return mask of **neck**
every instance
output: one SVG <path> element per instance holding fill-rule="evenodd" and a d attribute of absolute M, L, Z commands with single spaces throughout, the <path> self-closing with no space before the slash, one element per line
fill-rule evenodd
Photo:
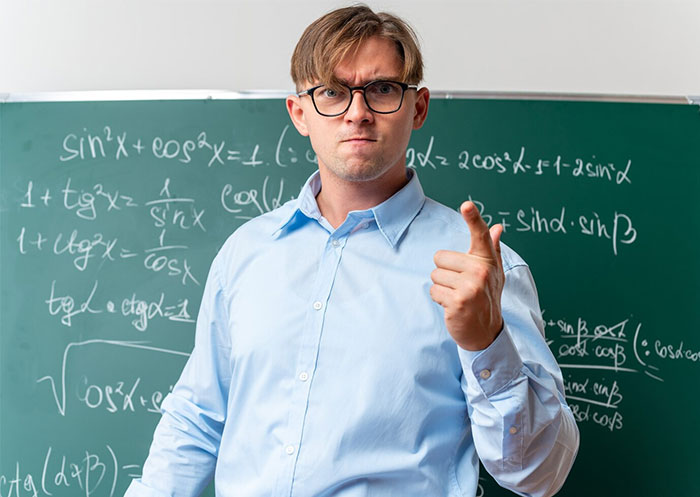
<path fill-rule="evenodd" d="M 316 198 L 319 209 L 324 218 L 335 228 L 341 225 L 347 217 L 348 212 L 359 210 L 365 210 L 374 207 L 389 198 L 407 184 L 408 180 L 405 168 L 388 173 L 374 180 L 352 182 L 340 179 L 321 167 L 320 172 L 322 187 Z"/>

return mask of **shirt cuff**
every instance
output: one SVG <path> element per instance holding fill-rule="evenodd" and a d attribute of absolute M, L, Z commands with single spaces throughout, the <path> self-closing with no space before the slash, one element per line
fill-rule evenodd
<path fill-rule="evenodd" d="M 142 483 L 140 479 L 134 479 L 131 483 L 123 497 L 172 497 L 171 495 L 158 490 L 153 489 L 149 487 Z"/>
<path fill-rule="evenodd" d="M 471 387 L 482 391 L 488 397 L 505 387 L 520 374 L 523 364 L 522 360 L 513 342 L 505 322 L 503 328 L 495 340 L 485 349 L 478 351 L 468 351 L 458 346 L 458 353 L 467 383 Z"/>

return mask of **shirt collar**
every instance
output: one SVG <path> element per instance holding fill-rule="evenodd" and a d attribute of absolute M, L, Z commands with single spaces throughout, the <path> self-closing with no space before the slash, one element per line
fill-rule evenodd
<path fill-rule="evenodd" d="M 408 183 L 392 196 L 380 204 L 365 211 L 352 211 L 352 216 L 358 220 L 364 218 L 374 218 L 380 231 L 386 240 L 394 248 L 404 232 L 423 206 L 426 199 L 415 169 L 406 168 L 407 173 L 410 177 Z M 322 217 L 316 201 L 316 196 L 321 188 L 321 179 L 318 169 L 306 181 L 293 205 L 292 210 L 275 228 L 273 235 L 280 235 L 292 231 L 311 219 L 318 221 Z"/>

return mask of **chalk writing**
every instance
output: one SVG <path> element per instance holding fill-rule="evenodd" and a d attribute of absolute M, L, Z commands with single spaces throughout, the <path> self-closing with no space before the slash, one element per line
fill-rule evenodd
<path fill-rule="evenodd" d="M 630 317 L 614 322 L 594 324 L 581 316 L 571 319 L 544 319 L 549 344 L 564 374 L 564 390 L 575 418 L 580 423 L 589 422 L 613 432 L 623 429 L 625 416 L 622 410 L 624 395 L 617 375 L 637 374 L 641 373 L 658 382 L 664 382 L 660 368 L 649 361 L 653 359 L 665 359 L 672 355 L 677 359 L 692 361 L 698 355 L 689 348 L 684 349 L 680 346 L 663 348 L 661 340 L 652 340 L 642 335 L 643 323 L 635 321 Z"/>
<path fill-rule="evenodd" d="M 636 349 L 638 337 L 643 323 L 637 323 L 631 342 L 629 337 L 630 317 L 613 324 L 604 324 L 590 325 L 586 319 L 579 317 L 573 323 L 565 319 L 549 319 L 544 322 L 550 328 L 555 328 L 560 334 L 549 344 L 558 359 L 563 359 L 560 364 L 562 369 L 573 368 L 632 373 L 639 372 L 638 366 L 649 366 L 640 360 Z M 568 358 L 582 360 L 577 363 L 568 363 Z M 631 362 L 636 358 L 637 363 Z"/>
<path fill-rule="evenodd" d="M 521 208 L 516 211 L 497 211 L 496 215 L 487 211 L 484 203 L 469 196 L 467 200 L 473 200 L 487 224 L 499 223 L 503 225 L 504 233 L 511 231 L 553 235 L 579 234 L 603 240 L 608 240 L 613 254 L 617 256 L 621 245 L 632 245 L 637 239 L 637 231 L 629 215 L 616 211 L 603 217 L 596 211 L 572 216 L 567 211 L 566 206 L 562 206 L 554 211 L 546 212 L 533 206 L 525 208 Z"/>
<path fill-rule="evenodd" d="M 75 349 L 79 349 L 90 346 L 105 346 L 105 345 L 149 351 L 159 353 L 185 357 L 189 357 L 188 353 L 150 346 L 140 342 L 96 339 L 78 342 L 69 343 L 64 350 L 61 367 L 60 380 L 58 383 L 54 377 L 50 375 L 45 376 L 38 379 L 37 383 L 48 381 L 51 387 L 51 391 L 59 413 L 62 417 L 66 415 L 66 374 L 68 363 L 69 353 Z"/>
<path fill-rule="evenodd" d="M 632 184 L 630 173 L 632 162 L 631 158 L 622 164 L 609 161 L 600 161 L 594 154 L 589 158 L 573 158 L 568 160 L 560 154 L 552 157 L 530 159 L 526 157 L 526 146 L 521 146 L 517 153 L 512 154 L 508 151 L 487 153 L 481 152 L 475 153 L 465 149 L 458 152 L 456 159 L 451 161 L 448 157 L 433 153 L 435 137 L 431 136 L 423 152 L 417 151 L 415 147 L 408 147 L 406 155 L 408 167 L 428 167 L 436 169 L 456 163 L 459 170 L 478 172 L 482 171 L 502 174 L 543 176 L 548 174 L 552 174 L 558 177 L 566 176 L 576 178 L 595 179 L 617 185 Z"/>
<path fill-rule="evenodd" d="M 140 477 L 140 464 L 120 464 L 114 449 L 107 444 L 100 448 L 84 450 L 80 453 L 66 454 L 55 450 L 53 446 L 48 446 L 43 457 L 43 462 L 40 468 L 26 469 L 26 465 L 16 461 L 10 473 L 0 474 L 0 497 L 27 497 L 52 496 L 55 492 L 63 490 L 76 497 L 91 497 L 96 495 L 114 497 L 120 476 L 132 477 Z"/>
<path fill-rule="evenodd" d="M 204 210 L 198 211 L 194 206 L 190 206 L 189 211 L 178 208 L 171 208 L 171 202 L 184 202 L 193 200 L 181 199 L 171 199 L 164 205 L 155 205 L 150 209 L 150 213 L 156 227 L 175 226 L 184 230 L 188 230 L 194 227 L 198 227 L 202 231 L 207 231 L 202 223 L 202 218 Z M 152 201 L 147 204 L 152 205 L 161 202 L 157 201 Z"/>
<path fill-rule="evenodd" d="M 62 207 L 75 214 L 78 218 L 91 221 L 97 219 L 98 209 L 104 207 L 107 212 L 114 210 L 121 210 L 138 206 L 133 197 L 119 192 L 119 190 L 107 191 L 101 183 L 94 184 L 90 189 L 72 189 L 72 178 L 68 177 L 65 186 L 60 190 L 62 201 Z M 34 186 L 33 180 L 28 180 L 27 188 L 20 204 L 21 208 L 32 208 L 38 206 L 34 202 L 33 192 Z M 50 188 L 44 187 L 44 192 L 39 199 L 44 207 L 49 207 L 49 201 L 53 199 Z"/>
<path fill-rule="evenodd" d="M 251 219 L 256 216 L 273 210 L 281 205 L 284 188 L 284 179 L 279 179 L 279 186 L 275 197 L 268 185 L 270 176 L 266 176 L 263 181 L 262 190 L 254 189 L 241 190 L 234 194 L 232 185 L 226 184 L 223 188 L 221 194 L 221 204 L 226 211 L 230 213 L 236 214 L 235 218 L 244 219 Z M 241 207 L 247 206 L 254 207 L 245 211 Z M 251 215 L 243 215 L 248 212 Z"/>
<path fill-rule="evenodd" d="M 129 386 L 123 381 L 117 381 L 113 384 L 101 385 L 91 382 L 85 374 L 79 379 L 79 386 L 76 393 L 78 400 L 82 402 L 90 409 L 103 409 L 109 413 L 130 412 L 134 413 L 142 409 L 151 413 L 160 414 L 160 406 L 164 398 L 163 392 L 158 390 L 143 394 L 138 390 L 141 382 L 141 377 L 136 378 Z M 168 390 L 172 391 L 173 386 L 169 385 Z"/>
<path fill-rule="evenodd" d="M 149 139 L 131 136 L 125 131 L 115 133 L 110 126 L 104 126 L 101 130 L 93 131 L 84 128 L 79 132 L 72 132 L 65 135 L 62 141 L 62 149 L 58 159 L 62 162 L 81 161 L 95 161 L 107 159 L 118 161 L 132 157 L 137 157 L 149 152 L 156 160 L 175 161 L 181 164 L 206 163 L 207 168 L 229 164 L 238 164 L 249 167 L 276 165 L 282 167 L 297 164 L 302 157 L 309 164 L 317 163 L 315 155 L 309 148 L 300 153 L 284 143 L 289 128 L 287 124 L 282 130 L 277 141 L 273 160 L 267 159 L 264 151 L 258 142 L 245 150 L 242 149 L 224 139 L 212 139 L 208 131 L 200 131 L 187 138 L 181 139 L 158 136 Z M 198 159 L 199 155 L 203 155 L 203 160 Z"/>
<path fill-rule="evenodd" d="M 654 351 L 659 358 L 673 360 L 686 360 L 693 363 L 700 363 L 700 349 L 694 350 L 686 348 L 683 341 L 680 341 L 677 345 L 669 344 L 665 344 L 660 340 L 654 340 Z"/>
<path fill-rule="evenodd" d="M 188 299 L 182 299 L 174 304 L 165 305 L 165 293 L 161 292 L 156 300 L 146 300 L 137 298 L 135 292 L 119 301 L 109 300 L 99 304 L 93 302 L 94 296 L 98 286 L 98 280 L 95 281 L 89 294 L 78 305 L 74 296 L 66 295 L 57 295 L 56 290 L 56 280 L 52 280 L 49 298 L 45 300 L 50 316 L 60 316 L 60 323 L 68 327 L 72 326 L 74 316 L 86 313 L 97 314 L 101 313 L 120 314 L 126 317 L 133 317 L 131 325 L 139 331 L 146 331 L 150 322 L 156 318 L 161 318 L 176 322 L 193 323 L 194 321 L 188 310 Z"/>
<path fill-rule="evenodd" d="M 446 157 L 438 155 L 432 156 L 432 150 L 435 137 L 431 136 L 425 152 L 418 152 L 413 148 L 408 148 L 406 154 L 407 167 L 411 167 L 415 168 L 417 165 L 423 167 L 430 167 L 437 170 L 437 166 L 449 166 L 450 164 Z M 434 157 L 435 162 L 432 161 Z"/>
<path fill-rule="evenodd" d="M 121 249 L 120 254 L 115 254 L 118 238 L 107 238 L 101 233 L 96 233 L 87 238 L 79 234 L 79 230 L 72 230 L 70 234 L 59 233 L 50 239 L 46 237 L 40 232 L 34 232 L 28 233 L 26 227 L 22 227 L 16 240 L 20 254 L 26 254 L 31 251 L 42 251 L 46 248 L 56 255 L 67 255 L 74 256 L 72 260 L 74 268 L 81 272 L 86 270 L 91 260 L 105 260 L 116 261 L 115 257 L 122 258 L 131 252 Z"/>

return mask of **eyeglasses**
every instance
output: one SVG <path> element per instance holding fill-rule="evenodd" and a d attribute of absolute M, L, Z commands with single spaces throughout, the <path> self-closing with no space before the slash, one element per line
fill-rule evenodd
<path fill-rule="evenodd" d="M 375 113 L 386 114 L 397 112 L 401 107 L 405 91 L 409 89 L 418 89 L 418 85 L 409 85 L 401 82 L 380 80 L 370 82 L 363 86 L 352 87 L 342 84 L 332 87 L 328 85 L 319 85 L 296 94 L 300 96 L 306 95 L 310 96 L 316 110 L 321 116 L 334 117 L 344 114 L 350 107 L 355 91 L 361 91 L 365 102 L 368 108 Z"/>

